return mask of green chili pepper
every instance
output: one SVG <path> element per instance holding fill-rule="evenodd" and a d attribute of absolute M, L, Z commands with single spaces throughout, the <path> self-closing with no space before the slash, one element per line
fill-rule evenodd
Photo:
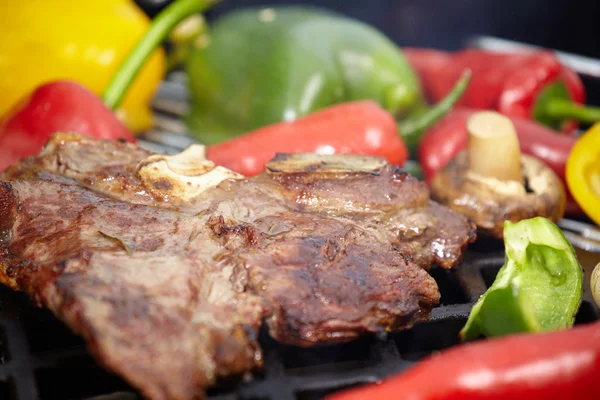
<path fill-rule="evenodd" d="M 399 118 L 406 117 L 424 102 L 418 79 L 403 55 L 399 47 L 374 28 L 358 21 L 318 9 L 288 6 L 276 8 L 239 10 L 226 15 L 213 24 L 204 40 L 198 40 L 186 64 L 193 106 L 185 121 L 205 144 L 213 144 L 272 123 L 295 119 L 336 103 L 371 98 Z M 441 118 L 439 106 L 432 114 Z M 436 118 L 429 118 L 429 124 L 435 123 Z M 420 115 L 421 121 L 426 121 L 426 115 Z"/>
<path fill-rule="evenodd" d="M 573 248 L 560 229 L 554 223 L 544 218 L 539 217 L 514 223 L 504 222 L 504 238 L 506 250 L 506 262 L 499 272 L 494 283 L 473 307 L 467 322 L 461 333 L 462 338 L 466 340 L 475 339 L 481 335 L 488 336 L 499 336 L 523 332 L 536 332 L 563 329 L 572 326 L 582 298 L 583 270 L 577 259 Z"/>

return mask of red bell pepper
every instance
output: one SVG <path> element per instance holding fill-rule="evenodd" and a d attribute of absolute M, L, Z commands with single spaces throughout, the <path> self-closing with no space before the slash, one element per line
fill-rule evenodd
<path fill-rule="evenodd" d="M 100 139 L 116 139 L 123 138 L 130 142 L 136 140 L 133 136 L 110 109 L 91 91 L 75 82 L 69 81 L 57 81 L 38 87 L 26 102 L 20 105 L 6 117 L 5 121 L 0 122 L 0 171 L 22 158 L 38 153 L 53 132 L 62 131 L 79 132 Z"/>
<path fill-rule="evenodd" d="M 468 135 L 466 127 L 467 119 L 478 110 L 458 108 L 453 110 L 434 126 L 429 129 L 419 146 L 418 153 L 418 159 L 421 164 L 426 181 L 430 182 L 438 171 L 443 168 L 460 152 L 466 148 Z M 515 127 L 519 140 L 521 152 L 538 158 L 551 168 L 561 179 L 567 189 L 565 174 L 566 163 L 570 152 L 577 139 L 575 137 L 559 134 L 551 129 L 533 121 L 512 116 L 511 120 Z M 582 212 L 569 193 L 566 212 L 572 214 Z"/>
<path fill-rule="evenodd" d="M 422 400 L 511 400 L 515 399 L 538 400 L 560 400 L 567 399 L 590 400 L 600 398 L 600 386 L 597 382 L 600 371 L 600 322 L 545 334 L 524 334 L 461 345 L 431 356 L 406 372 L 378 383 L 328 396 L 325 400 L 395 400 L 399 399 Z"/>
<path fill-rule="evenodd" d="M 273 124 L 207 148 L 207 156 L 211 161 L 247 176 L 251 176 L 262 172 L 265 164 L 279 152 L 284 153 L 313 152 L 325 154 L 342 153 L 353 153 L 386 157 L 390 163 L 402 166 L 408 157 L 408 150 L 398 133 L 397 124 L 393 116 L 372 100 L 343 103 L 331 106 L 294 121 Z"/>
<path fill-rule="evenodd" d="M 453 83 L 466 67 L 472 70 L 472 82 L 458 105 L 479 109 L 492 109 L 508 116 L 535 120 L 556 129 L 571 132 L 577 125 L 573 120 L 590 123 L 600 120 L 600 108 L 582 106 L 585 102 L 585 90 L 582 82 L 576 73 L 562 65 L 553 53 L 545 51 L 535 51 L 524 53 L 499 53 L 476 49 L 469 49 L 453 53 L 427 49 L 416 49 L 406 48 L 403 52 L 420 77 L 425 91 L 431 101 L 436 101 L 448 93 Z"/>
<path fill-rule="evenodd" d="M 103 139 L 114 139 L 123 138 L 133 142 L 134 137 L 117 118 L 111 110 L 116 108 L 145 61 L 171 30 L 185 17 L 202 11 L 216 2 L 216 0 L 178 0 L 169 6 L 155 18 L 149 29 L 117 73 L 101 99 L 86 88 L 72 81 L 56 81 L 38 87 L 31 96 L 23 100 L 7 115 L 0 122 L 0 171 L 22 158 L 39 152 L 51 134 L 57 131 L 75 132 Z"/>
<path fill-rule="evenodd" d="M 251 176 L 262 172 L 266 163 L 278 153 L 314 152 L 323 154 L 344 153 L 352 153 L 385 157 L 392 164 L 402 166 L 408 157 L 408 144 L 414 150 L 426 129 L 447 114 L 466 89 L 470 79 L 470 71 L 463 71 L 450 93 L 427 113 L 396 122 L 391 114 L 373 101 L 369 100 L 342 103 L 330 106 L 294 121 L 271 124 L 227 141 L 212 145 L 207 150 L 208 158 L 216 163 L 247 176 Z"/>

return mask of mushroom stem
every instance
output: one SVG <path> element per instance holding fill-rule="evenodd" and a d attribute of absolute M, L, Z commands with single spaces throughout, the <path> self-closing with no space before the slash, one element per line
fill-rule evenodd
<path fill-rule="evenodd" d="M 518 138 L 514 127 L 510 119 L 496 112 L 490 111 L 482 111 L 471 116 L 467 122 L 468 140 L 467 154 L 469 170 L 482 176 L 505 181 L 511 180 L 523 183 L 523 176 L 521 168 L 521 155 Z"/>

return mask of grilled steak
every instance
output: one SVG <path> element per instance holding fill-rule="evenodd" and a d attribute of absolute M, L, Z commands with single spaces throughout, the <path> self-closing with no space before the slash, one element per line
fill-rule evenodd
<path fill-rule="evenodd" d="M 272 336 L 279 341 L 304 346 L 349 340 L 365 332 L 383 332 L 407 328 L 427 318 L 440 297 L 436 284 L 426 271 L 432 261 L 449 268 L 458 262 L 466 244 L 474 239 L 474 225 L 461 216 L 430 201 L 426 187 L 397 168 L 375 159 L 360 160 L 350 157 L 326 158 L 291 169 L 297 157 L 279 158 L 261 175 L 247 180 L 199 161 L 192 151 L 173 158 L 154 155 L 131 144 L 98 141 L 74 135 L 56 134 L 38 157 L 28 158 L 4 173 L 0 182 L 0 281 L 14 289 L 25 291 L 40 304 L 48 307 L 86 340 L 90 350 L 103 365 L 123 376 L 149 399 L 184 399 L 202 397 L 203 390 L 220 377 L 247 372 L 261 366 L 261 353 L 255 337 L 264 317 Z"/>

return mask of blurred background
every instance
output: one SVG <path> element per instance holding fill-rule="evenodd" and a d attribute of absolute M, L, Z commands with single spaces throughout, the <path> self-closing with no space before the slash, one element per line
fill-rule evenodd
<path fill-rule="evenodd" d="M 284 4 L 303 4 L 327 8 L 368 23 L 376 27 L 401 46 L 429 47 L 448 50 L 457 50 L 466 46 L 471 38 L 478 36 L 491 36 L 600 59 L 600 0 L 392 0 L 300 0 L 292 2 L 288 0 L 225 0 L 207 13 L 208 21 L 233 9 L 250 6 L 264 6 Z M 600 80 L 583 75 L 582 79 L 587 89 L 587 100 L 589 104 L 600 105 Z M 169 4 L 172 0 L 135 0 L 152 17 Z"/>
<path fill-rule="evenodd" d="M 596 0 L 400 0 L 303 0 L 292 3 L 313 5 L 328 8 L 361 20 L 377 27 L 402 46 L 426 46 L 450 50 L 455 50 L 463 47 L 469 38 L 475 35 L 486 35 L 504 38 L 600 58 L 600 25 L 598 21 L 600 14 L 600 1 Z M 265 5 L 290 4 L 290 0 L 224 0 L 208 14 L 210 18 L 235 8 Z M 152 16 L 170 2 L 160 0 L 136 0 Z"/>

